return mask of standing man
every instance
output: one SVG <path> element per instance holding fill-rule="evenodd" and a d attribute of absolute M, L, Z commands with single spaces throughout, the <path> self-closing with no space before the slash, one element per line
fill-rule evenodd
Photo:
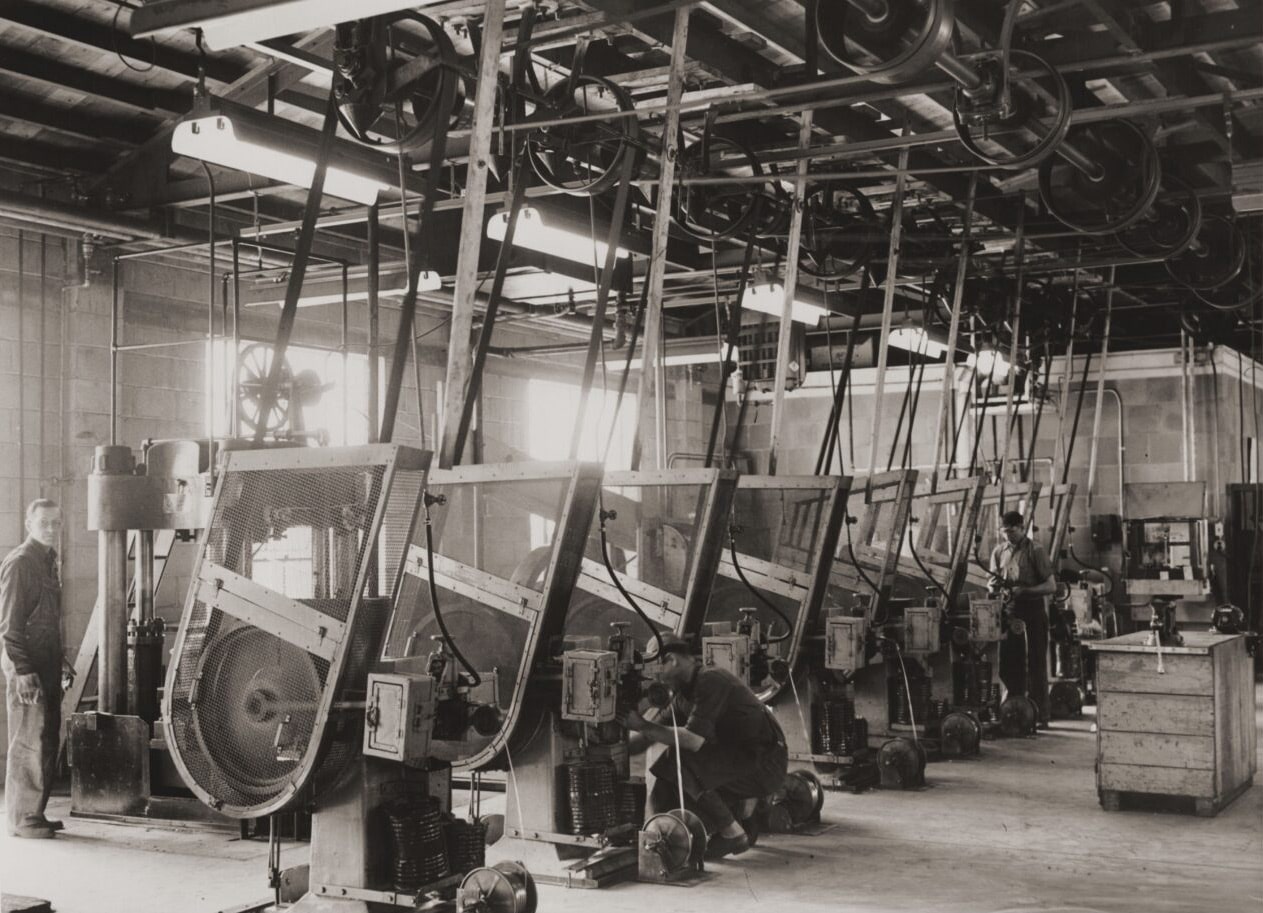
<path fill-rule="evenodd" d="M 7 824 L 10 835 L 27 838 L 50 838 L 63 824 L 43 816 L 55 774 L 59 742 L 63 658 L 61 631 L 61 595 L 55 552 L 62 526 L 61 510 L 53 500 L 36 499 L 26 508 L 25 525 L 29 537 L 0 563 L 0 669 L 5 677 L 9 736 L 6 775 Z"/>
<path fill-rule="evenodd" d="M 1055 594 L 1056 586 L 1053 567 L 1044 549 L 1026 535 L 1024 518 L 1018 511 L 1009 511 L 1003 515 L 1001 523 L 1001 541 L 993 551 L 990 562 L 994 586 L 1007 589 L 1011 595 L 1010 613 L 1026 625 L 1025 639 L 1010 634 L 1001 641 L 999 675 L 1008 693 L 1026 693 L 1035 703 L 1038 710 L 1037 727 L 1047 729 L 1050 716 L 1048 673 L 1049 620 L 1045 597 Z M 1030 674 L 1028 682 L 1024 673 L 1028 667 Z"/>
<path fill-rule="evenodd" d="M 731 804 L 746 799 L 766 797 L 783 785 L 787 773 L 788 757 L 783 734 L 768 708 L 763 705 L 744 682 L 726 670 L 703 666 L 683 638 L 664 634 L 659 654 L 661 665 L 660 679 L 675 691 L 677 713 L 687 713 L 685 725 L 667 725 L 646 721 L 637 712 L 628 713 L 623 725 L 647 740 L 669 747 L 650 768 L 656 779 L 649 797 L 650 810 L 657 814 L 678 808 L 680 789 L 677 765 L 682 773 L 683 794 L 712 834 L 707 854 L 709 858 L 740 854 L 750 848 L 749 836 L 733 814 Z M 677 739 L 681 755 L 676 757 Z"/>

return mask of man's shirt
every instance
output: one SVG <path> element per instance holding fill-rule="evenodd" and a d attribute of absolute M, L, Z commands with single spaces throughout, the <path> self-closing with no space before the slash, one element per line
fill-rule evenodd
<path fill-rule="evenodd" d="M 1055 572 L 1044 549 L 1035 543 L 1028 537 L 1023 537 L 1017 545 L 1012 545 L 1006 540 L 997 545 L 992 553 L 991 570 L 1001 578 L 1005 583 L 1025 587 L 1035 586 L 1043 583 Z"/>
<path fill-rule="evenodd" d="M 29 537 L 17 548 L 8 554 L 0 565 L 0 658 L 6 675 L 23 675 L 37 672 L 59 674 L 62 661 L 60 587 L 56 571 L 56 552 Z"/>
<path fill-rule="evenodd" d="M 699 666 L 690 685 L 681 693 L 689 709 L 685 728 L 706 740 L 708 744 L 737 747 L 741 746 L 752 747 L 783 743 L 783 737 L 766 707 L 743 682 L 729 671 L 712 667 Z"/>

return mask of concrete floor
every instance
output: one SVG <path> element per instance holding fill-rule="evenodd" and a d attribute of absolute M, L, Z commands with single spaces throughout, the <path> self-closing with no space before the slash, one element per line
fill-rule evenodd
<path fill-rule="evenodd" d="M 688 889 L 626 883 L 597 893 L 541 887 L 542 913 L 585 912 L 598 903 L 602 913 L 656 913 L 804 911 L 1136 911 L 1140 913 L 1230 913 L 1263 910 L 1263 779 L 1213 819 L 1141 810 L 1106 813 L 1098 806 L 1093 779 L 1094 740 L 1089 719 L 1061 724 L 1036 739 L 985 743 L 982 760 L 930 765 L 928 790 L 909 793 L 871 791 L 859 796 L 831 792 L 824 808 L 829 830 L 817 836 L 769 837 L 740 858 L 710 865 L 707 880 Z M 6 892 L 49 898 L 60 913 L 209 913 L 266 896 L 266 844 L 240 841 L 227 832 L 174 830 L 68 820 L 66 832 L 53 841 L 0 840 L 0 884 Z M 302 862 L 306 848 L 300 844 L 285 851 L 286 865 Z M 50 814 L 65 816 L 69 800 L 55 800 Z"/>

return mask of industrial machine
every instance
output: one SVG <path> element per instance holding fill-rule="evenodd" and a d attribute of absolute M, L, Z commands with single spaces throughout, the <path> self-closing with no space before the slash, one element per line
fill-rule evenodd
<path fill-rule="evenodd" d="M 397 444 L 324 449 L 297 448 L 229 453 L 223 464 L 168 671 L 163 707 L 172 757 L 193 794 L 222 814 L 235 818 L 261 817 L 303 805 L 313 808 L 310 867 L 303 876 L 271 871 L 280 903 L 282 883 L 306 886 L 292 910 L 366 912 L 372 903 L 412 908 L 433 894 L 450 907 L 527 911 L 534 905 L 530 876 L 517 865 L 483 868 L 483 838 L 477 823 L 453 818 L 450 807 L 450 767 L 430 749 L 445 723 L 465 719 L 469 698 L 445 642 L 423 659 L 394 663 L 376 662 L 392 604 L 381 592 L 407 592 L 404 564 L 410 556 L 419 504 L 429 505 L 425 484 L 430 455 Z"/>
<path fill-rule="evenodd" d="M 1095 667 L 1094 654 L 1087 647 L 1088 642 L 1116 636 L 1116 626 L 1113 621 L 1113 606 L 1109 601 L 1111 581 L 1105 574 L 1098 575 L 1104 579 L 1089 579 L 1083 574 L 1074 574 L 1076 581 L 1065 583 L 1065 600 L 1055 600 L 1051 609 L 1050 646 L 1051 651 L 1050 710 L 1052 718 L 1061 719 L 1079 716 L 1084 705 L 1096 704 Z"/>
<path fill-rule="evenodd" d="M 737 473 L 725 470 L 685 469 L 659 472 L 606 472 L 598 511 L 588 532 L 578 578 L 568 603 L 561 633 L 549 645 L 549 674 L 561 684 L 532 696 L 532 711 L 540 716 L 537 733 L 513 754 L 514 772 L 507 782 L 509 819 L 502 851 L 524 861 L 538 880 L 575 887 L 600 887 L 630 875 L 665 882 L 689 871 L 695 827 L 689 816 L 658 815 L 646 825 L 642 759 L 629 757 L 626 731 L 618 722 L 619 715 L 636 708 L 653 679 L 645 660 L 657 654 L 656 634 L 696 635 L 700 628 L 726 533 Z"/>
<path fill-rule="evenodd" d="M 155 812 L 153 796 L 187 794 L 165 751 L 165 728 L 159 712 L 166 625 L 155 613 L 155 594 L 176 539 L 190 540 L 205 524 L 209 500 L 205 495 L 208 458 L 204 444 L 188 440 L 146 441 L 139 460 L 129 446 L 98 446 L 88 482 L 88 529 L 98 531 L 100 572 L 98 598 L 75 664 L 75 680 L 62 699 L 67 723 L 67 757 L 71 766 L 72 814 L 79 816 L 144 816 Z M 79 713 L 95 667 L 97 671 L 96 710 Z"/>
<path fill-rule="evenodd" d="M 1209 525 L 1205 510 L 1205 482 L 1129 483 L 1124 486 L 1124 514 L 1126 518 L 1126 589 L 1132 609 L 1132 620 L 1142 625 L 1149 624 L 1153 600 L 1181 600 L 1180 613 L 1185 619 L 1208 623 L 1213 606 L 1208 598 L 1211 592 L 1208 573 Z"/>
<path fill-rule="evenodd" d="M 806 683 L 813 660 L 819 653 L 819 641 L 812 636 L 819 627 L 852 479 L 841 476 L 741 476 L 734 501 L 726 549 L 707 611 L 701 645 L 703 664 L 725 668 L 742 678 L 772 711 L 790 745 L 790 732 L 810 742 L 811 693 Z M 816 822 L 823 800 L 823 788 L 811 770 L 791 771 L 783 787 L 763 803 L 763 825 L 774 832 Z"/>

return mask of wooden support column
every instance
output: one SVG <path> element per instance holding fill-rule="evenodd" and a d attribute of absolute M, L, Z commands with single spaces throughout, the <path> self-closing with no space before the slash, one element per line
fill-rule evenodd
<path fill-rule="evenodd" d="M 909 150 L 906 146 L 900 153 L 895 190 L 891 211 L 891 232 L 889 244 L 882 321 L 878 345 L 878 360 L 874 395 L 872 429 L 870 441 L 869 480 L 877 472 L 877 455 L 880 449 L 880 436 L 883 412 L 881 406 L 884 393 L 886 368 L 888 363 L 888 346 L 892 325 L 893 308 L 902 231 L 901 220 L 908 168 Z M 906 136 L 908 131 L 906 125 L 901 133 Z"/>
<path fill-rule="evenodd" d="M 809 159 L 806 154 L 811 144 L 813 111 L 804 111 L 801 116 L 799 139 L 800 158 L 798 164 L 794 198 L 788 237 L 784 281 L 784 300 L 780 318 L 770 439 L 768 474 L 775 475 L 777 470 L 778 451 L 784 419 L 784 406 L 793 326 L 792 315 L 798 277 L 801 236 Z"/>
<path fill-rule="evenodd" d="M 1019 195 L 1020 207 L 1016 229 L 1015 259 L 1016 263 L 1012 334 L 1009 357 L 1009 380 L 1004 417 L 1004 436 L 997 469 L 1000 489 L 1000 511 L 1006 511 L 1007 460 L 1013 427 L 1013 411 L 1016 392 L 1017 364 L 1021 331 L 1021 321 L 1023 298 L 1026 202 L 1024 195 Z"/>
<path fill-rule="evenodd" d="M 471 374 L 472 331 L 478 284 L 479 256 L 482 244 L 487 178 L 491 158 L 492 134 L 506 0 L 488 0 L 482 28 L 482 41 L 469 150 L 468 165 L 453 301 L 439 448 L 439 467 L 452 468 L 459 421 Z"/>
<path fill-rule="evenodd" d="M 662 359 L 663 289 L 667 264 L 667 246 L 676 168 L 679 152 L 679 108 L 683 92 L 690 7 L 683 7 L 675 11 L 668 85 L 667 108 L 662 133 L 662 153 L 649 268 L 645 280 L 648 284 L 642 354 L 642 366 L 638 390 L 638 430 L 641 460 L 653 468 L 663 469 L 666 463 L 665 416 L 665 365 Z"/>
<path fill-rule="evenodd" d="M 964 288 L 970 257 L 970 243 L 978 177 L 976 170 L 970 176 L 963 226 L 963 232 L 954 286 L 940 405 L 936 419 L 934 469 L 930 482 L 932 491 L 937 491 L 940 459 L 952 462 L 956 444 L 955 423 L 951 410 L 956 398 L 955 361 L 958 343 Z"/>
<path fill-rule="evenodd" d="M 1112 309 L 1115 291 L 1115 268 L 1111 266 L 1107 279 L 1108 287 L 1106 299 L 1106 312 L 1098 374 L 1089 467 L 1089 473 L 1087 489 L 1087 507 L 1091 507 L 1095 482 L 1098 452 L 1098 444 L 1100 431 L 1112 321 Z"/>

